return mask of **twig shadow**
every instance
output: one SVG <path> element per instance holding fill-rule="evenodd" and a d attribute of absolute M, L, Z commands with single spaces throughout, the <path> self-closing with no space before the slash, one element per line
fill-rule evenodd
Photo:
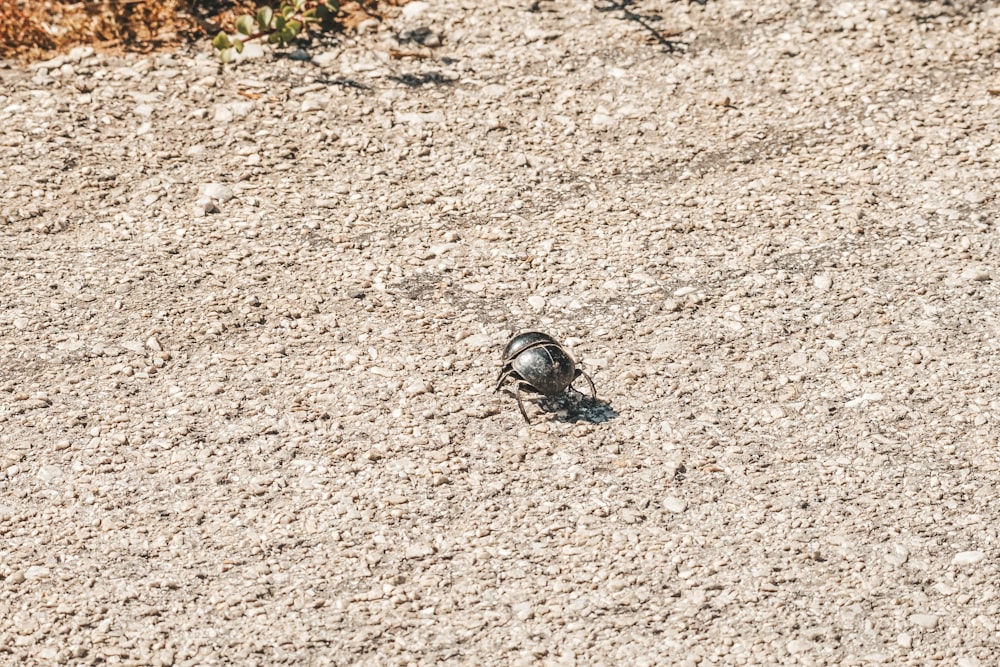
<path fill-rule="evenodd" d="M 404 74 L 387 77 L 391 80 L 411 88 L 415 88 L 427 85 L 449 85 L 455 82 L 443 76 L 440 72 L 433 71 L 416 74 Z"/>
<path fill-rule="evenodd" d="M 644 29 L 662 46 L 670 53 L 686 51 L 689 45 L 685 42 L 669 39 L 673 35 L 656 28 L 651 23 L 662 20 L 661 16 L 654 14 L 640 14 L 633 11 L 629 8 L 634 6 L 634 0 L 601 0 L 594 5 L 596 11 L 603 12 L 621 11 L 624 19 L 635 23 Z"/>
<path fill-rule="evenodd" d="M 316 82 L 327 86 L 338 86 L 342 87 L 368 91 L 372 89 L 368 86 L 352 79 L 342 78 L 335 78 L 333 79 L 327 78 L 317 79 Z"/>

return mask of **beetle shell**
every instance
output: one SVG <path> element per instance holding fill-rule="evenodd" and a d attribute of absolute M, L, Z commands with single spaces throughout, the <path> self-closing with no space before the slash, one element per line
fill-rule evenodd
<path fill-rule="evenodd" d="M 551 336 L 545 333 L 532 331 L 517 335 L 509 341 L 505 347 L 503 355 L 505 364 L 511 362 L 515 357 L 528 348 L 532 346 L 548 343 L 561 348 L 559 343 Z"/>
<path fill-rule="evenodd" d="M 529 388 L 547 396 L 553 396 L 562 392 L 571 385 L 576 376 L 575 363 L 557 343 L 545 341 L 526 346 L 511 359 L 510 363 L 513 370 L 522 378 Z"/>
<path fill-rule="evenodd" d="M 520 334 L 511 339 L 504 348 L 504 360 L 494 392 L 498 391 L 508 380 L 513 381 L 515 398 L 519 409 L 526 422 L 531 423 L 521 399 L 521 390 L 531 391 L 548 396 L 555 396 L 571 388 L 575 380 L 582 376 L 589 384 L 592 398 L 596 401 L 596 391 L 592 380 L 587 374 L 577 367 L 574 360 L 558 341 L 548 334 L 533 331 Z"/>

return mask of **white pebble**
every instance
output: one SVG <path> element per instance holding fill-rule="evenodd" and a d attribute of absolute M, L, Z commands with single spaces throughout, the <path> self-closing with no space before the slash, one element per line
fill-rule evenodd
<path fill-rule="evenodd" d="M 673 513 L 680 513 L 686 510 L 686 504 L 683 500 L 673 496 L 667 496 L 662 501 L 663 510 Z"/>
<path fill-rule="evenodd" d="M 215 200 L 220 203 L 225 203 L 232 199 L 234 195 L 233 190 L 225 184 L 213 182 L 204 184 L 201 189 L 202 194 Z"/>
<path fill-rule="evenodd" d="M 939 620 L 937 616 L 932 614 L 913 614 L 909 616 L 909 621 L 913 624 L 925 629 L 930 630 L 934 629 L 937 625 Z"/>
<path fill-rule="evenodd" d="M 966 551 L 957 553 L 952 560 L 952 565 L 971 565 L 976 564 L 982 561 L 986 558 L 986 554 L 982 551 L 974 550 L 972 551 Z"/>

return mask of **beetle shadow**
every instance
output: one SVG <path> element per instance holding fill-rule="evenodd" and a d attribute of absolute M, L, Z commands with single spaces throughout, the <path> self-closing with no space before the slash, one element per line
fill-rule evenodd
<path fill-rule="evenodd" d="M 560 421 L 571 423 L 583 422 L 593 424 L 601 424 L 616 418 L 620 415 L 609 402 L 598 399 L 579 393 L 575 390 L 553 397 L 542 397 L 535 402 L 547 414 L 554 417 Z"/>

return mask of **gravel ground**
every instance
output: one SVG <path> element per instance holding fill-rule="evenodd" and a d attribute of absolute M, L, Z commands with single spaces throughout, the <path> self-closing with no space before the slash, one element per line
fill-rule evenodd
<path fill-rule="evenodd" d="M 32 66 L 3 63 L 0 77 L 0 664 L 729 665 L 996 664 L 1000 605 L 997 224 L 1000 166 L 1000 6 L 991 1 L 640 1 L 411 3 L 389 22 L 294 53 L 264 53 L 222 69 L 207 44 L 171 54 L 103 56 L 84 49 Z M 566 342 L 596 383 L 600 401 L 531 399 L 526 426 L 510 392 L 492 393 L 503 346 L 514 331 L 545 329 Z"/>

